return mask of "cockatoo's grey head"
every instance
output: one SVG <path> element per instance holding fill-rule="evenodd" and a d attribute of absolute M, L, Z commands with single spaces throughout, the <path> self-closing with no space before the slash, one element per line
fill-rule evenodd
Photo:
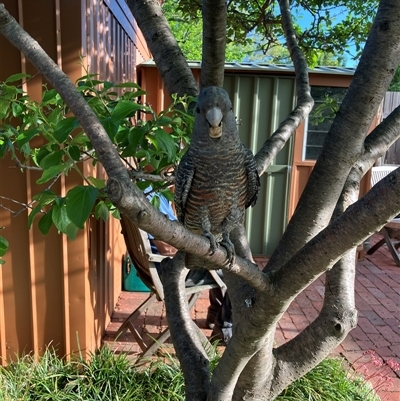
<path fill-rule="evenodd" d="M 224 89 L 215 86 L 211 86 L 203 89 L 200 93 L 195 112 L 205 118 L 205 121 L 208 127 L 208 135 L 212 138 L 221 138 L 223 131 L 223 124 L 225 124 L 227 115 L 231 112 L 232 106 L 228 94 Z"/>

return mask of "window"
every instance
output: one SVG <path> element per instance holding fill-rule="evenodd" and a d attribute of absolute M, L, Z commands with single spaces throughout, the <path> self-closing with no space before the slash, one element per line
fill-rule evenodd
<path fill-rule="evenodd" d="M 345 95 L 347 88 L 318 86 L 311 86 L 311 94 L 315 102 L 314 107 L 307 119 L 305 123 L 305 135 L 303 153 L 303 160 L 316 160 L 318 157 L 322 148 L 324 140 L 330 128 L 337 111 Z"/>

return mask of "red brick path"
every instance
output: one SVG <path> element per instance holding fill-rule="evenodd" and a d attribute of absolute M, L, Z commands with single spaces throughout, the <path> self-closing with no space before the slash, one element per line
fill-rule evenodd
<path fill-rule="evenodd" d="M 384 401 L 400 401 L 400 371 L 394 372 L 386 363 L 382 367 L 378 367 L 380 359 L 391 364 L 391 360 L 400 364 L 400 268 L 396 266 L 389 252 L 386 247 L 382 247 L 372 255 L 365 255 L 364 260 L 358 262 L 356 278 L 356 306 L 359 312 L 358 326 L 350 332 L 342 344 L 336 348 L 335 353 L 341 355 L 351 364 L 355 363 L 355 368 L 366 376 L 378 389 L 378 393 Z M 322 305 L 324 291 L 323 276 L 317 280 L 295 299 L 279 323 L 275 341 L 279 345 L 294 337 L 316 318 Z M 113 334 L 117 331 L 121 321 L 147 297 L 149 293 L 135 293 L 123 292 L 118 303 L 104 340 L 107 344 L 118 352 L 126 352 L 133 357 L 137 356 L 139 349 L 137 344 L 131 334 L 126 334 L 115 341 Z M 163 303 L 157 301 L 141 318 L 137 323 L 137 328 L 155 338 L 166 326 L 165 310 Z M 211 336 L 211 330 L 206 329 L 205 322 L 208 304 L 208 294 L 204 292 L 198 300 L 193 311 L 193 318 L 207 336 Z M 256 260 L 260 267 L 267 259 L 259 256 Z M 371 240 L 371 246 L 381 237 L 375 234 Z M 389 379 L 393 386 L 389 389 L 385 389 Z M 373 353 L 364 355 L 368 350 Z"/>

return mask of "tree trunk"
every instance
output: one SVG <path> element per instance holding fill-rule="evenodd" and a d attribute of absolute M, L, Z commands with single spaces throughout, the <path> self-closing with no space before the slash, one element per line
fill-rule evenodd
<path fill-rule="evenodd" d="M 164 278 L 168 318 L 173 338 L 185 377 L 188 400 L 272 400 L 288 385 L 314 367 L 335 348 L 357 322 L 354 304 L 354 281 L 355 247 L 400 212 L 400 171 L 395 171 L 377 184 L 361 199 L 357 200 L 360 178 L 400 134 L 400 107 L 396 110 L 366 138 L 367 129 L 400 60 L 400 8 L 395 0 L 382 0 L 368 42 L 351 86 L 329 134 L 324 148 L 287 231 L 267 266 L 261 271 L 254 265 L 243 227 L 238 227 L 231 235 L 238 256 L 233 267 L 226 265 L 226 250 L 220 248 L 209 256 L 209 240 L 192 233 L 179 224 L 169 221 L 151 205 L 129 178 L 128 174 L 108 136 L 85 101 L 72 84 L 34 40 L 25 33 L 0 3 L 0 32 L 23 52 L 60 94 L 82 125 L 108 175 L 107 192 L 111 201 L 141 228 L 160 239 L 206 260 L 223 269 L 233 306 L 233 335 L 210 382 L 207 359 L 194 335 L 183 295 L 183 271 L 178 257 L 168 269 L 171 274 Z M 172 92 L 194 94 L 195 86 L 189 76 L 173 78 L 188 69 L 174 58 L 163 59 L 164 45 L 176 50 L 177 45 L 169 41 L 169 33 L 156 1 L 139 1 L 127 0 L 145 32 L 146 40 L 151 41 L 151 49 Z M 284 345 L 273 349 L 275 326 L 294 298 L 327 270 L 324 305 L 317 319 L 299 335 Z M 312 103 L 307 93 L 308 80 L 303 85 L 300 115 L 295 124 L 308 112 Z M 265 171 L 265 159 L 272 153 L 266 152 L 256 159 L 261 171 Z M 286 133 L 275 137 L 276 143 L 286 140 L 294 130 L 292 126 Z M 290 3 L 283 0 L 280 4 L 284 15 Z M 334 210 L 340 195 L 341 199 L 334 217 Z M 166 37 L 166 44 L 158 40 Z M 296 50 L 295 39 L 291 46 Z"/>
<path fill-rule="evenodd" d="M 226 32 L 227 10 L 227 4 L 225 0 L 204 0 L 202 5 L 203 27 L 202 63 L 200 84 L 201 88 L 208 86 L 215 86 L 222 87 L 224 79 L 225 49 L 226 45 Z"/>
<path fill-rule="evenodd" d="M 180 96 L 186 95 L 197 96 L 198 92 L 198 87 L 196 82 L 184 56 L 175 38 L 172 33 L 168 23 L 164 16 L 158 0 L 126 0 L 127 4 L 135 18 L 136 21 L 145 38 L 147 44 L 153 56 L 160 74 L 169 93 L 172 94 L 176 93 Z"/>

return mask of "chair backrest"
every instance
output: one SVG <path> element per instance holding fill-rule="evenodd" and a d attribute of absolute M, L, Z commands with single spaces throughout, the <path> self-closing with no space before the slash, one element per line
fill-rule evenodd
<path fill-rule="evenodd" d="M 387 175 L 400 166 L 398 165 L 384 165 L 380 166 L 372 167 L 371 182 L 372 186 L 382 179 Z"/>
<path fill-rule="evenodd" d="M 121 223 L 122 231 L 129 255 L 136 269 L 138 277 L 156 294 L 159 300 L 164 300 L 164 292 L 160 277 L 155 263 L 160 263 L 166 256 L 153 253 L 148 235 L 145 231 L 139 229 L 128 217 L 121 214 Z M 218 287 L 222 288 L 226 288 L 225 284 L 219 276 L 217 272 L 213 270 L 209 272 L 214 281 L 212 283 L 204 284 L 186 288 L 186 293 L 191 294 Z"/>
<path fill-rule="evenodd" d="M 139 277 L 150 289 L 155 290 L 154 285 L 150 271 L 150 267 L 148 257 L 147 255 L 152 252 L 149 240 L 145 233 L 136 226 L 128 217 L 121 215 L 120 224 L 121 222 L 122 231 L 129 255 L 135 267 Z"/>

